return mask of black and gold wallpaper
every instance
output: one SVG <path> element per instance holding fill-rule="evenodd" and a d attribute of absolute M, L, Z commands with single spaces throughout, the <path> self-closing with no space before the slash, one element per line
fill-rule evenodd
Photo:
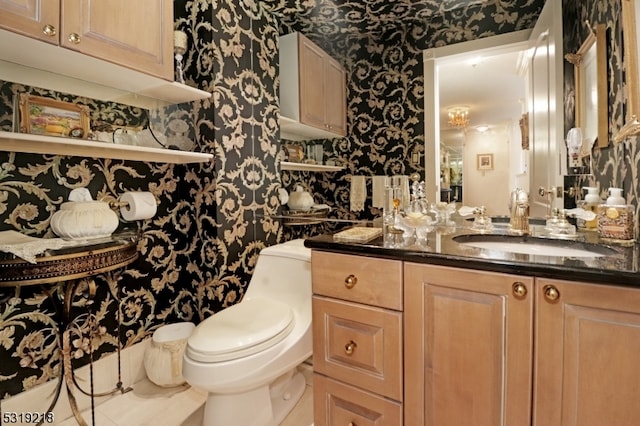
<path fill-rule="evenodd" d="M 214 154 L 212 163 L 182 165 L 0 152 L 0 230 L 16 230 L 32 236 L 50 237 L 49 219 L 74 187 L 87 187 L 94 197 L 115 197 L 127 190 L 153 191 L 160 203 L 155 218 L 131 224 L 121 222 L 121 229 L 132 226 L 140 232 L 139 260 L 123 270 L 98 277 L 98 293 L 91 307 L 81 295 L 75 299 L 72 344 L 76 365 L 87 363 L 87 338 L 91 332 L 97 357 L 114 352 L 117 345 L 130 346 L 147 338 L 162 324 L 185 320 L 197 322 L 241 299 L 261 248 L 280 241 L 318 233 L 340 225 L 328 224 L 305 227 L 287 227 L 269 216 L 280 212 L 277 189 L 301 184 L 314 194 L 316 202 L 333 206 L 332 216 L 341 219 L 370 219 L 380 214 L 367 203 L 364 213 L 349 211 L 349 174 L 424 174 L 424 98 L 422 68 L 422 49 L 533 27 L 544 0 L 504 1 L 424 0 L 420 12 L 403 6 L 419 2 L 308 0 L 285 0 L 224 2 L 174 0 L 175 26 L 188 34 L 189 48 L 185 56 L 186 83 L 212 93 L 212 99 L 179 105 L 159 114 L 169 129 L 173 121 L 188 121 L 195 143 L 194 150 Z M 322 141 L 326 156 L 346 165 L 345 172 L 321 173 L 279 171 L 282 148 L 278 127 L 278 35 L 301 30 L 347 68 L 348 137 Z M 57 305 L 66 283 L 23 288 L 18 294 L 13 288 L 0 288 L 0 398 L 11 396 L 57 376 L 61 358 L 55 334 L 60 315 Z M 14 95 L 25 92 L 88 105 L 93 124 L 145 125 L 157 115 L 140 109 L 78 97 L 0 81 L 0 129 L 12 130 Z M 635 144 L 626 144 L 596 153 L 602 186 L 617 182 L 637 189 Z M 615 56 L 611 71 L 621 62 L 616 12 L 619 0 L 598 0 L 599 7 L 587 12 L 594 22 L 602 18 L 612 27 L 611 52 Z M 610 85 L 611 121 L 621 121 L 619 87 Z M 378 21 L 366 23 L 362 18 L 365 7 L 377 13 Z M 92 319 L 100 320 L 101 329 L 90 331 Z M 413 152 L 420 155 L 419 165 L 409 162 Z M 86 291 L 87 283 L 81 283 L 79 292 Z M 116 328 L 118 311 L 122 328 Z"/>

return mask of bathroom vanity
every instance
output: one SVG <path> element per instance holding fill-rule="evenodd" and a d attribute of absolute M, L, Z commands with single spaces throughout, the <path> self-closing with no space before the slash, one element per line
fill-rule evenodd
<path fill-rule="evenodd" d="M 471 424 L 478 425 L 629 425 L 639 423 L 640 369 L 640 273 L 638 269 L 638 246 L 626 247 L 611 246 L 609 254 L 593 257 L 534 255 L 477 248 L 453 240 L 463 234 L 472 234 L 469 229 L 461 227 L 443 233 L 431 232 L 427 244 L 411 244 L 398 248 L 386 248 L 381 238 L 364 244 L 335 241 L 330 234 L 307 239 L 306 245 L 312 249 L 314 348 L 314 413 L 316 425 L 340 424 L 431 425 Z M 557 246 L 575 245 L 558 241 Z M 592 233 L 586 236 L 593 241 L 596 235 Z"/>

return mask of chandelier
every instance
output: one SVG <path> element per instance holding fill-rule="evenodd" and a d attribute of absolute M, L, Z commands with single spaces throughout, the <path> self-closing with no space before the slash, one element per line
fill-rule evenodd
<path fill-rule="evenodd" d="M 448 122 L 450 126 L 463 129 L 469 124 L 469 119 L 468 117 L 469 113 L 469 109 L 465 107 L 456 107 L 448 110 Z"/>

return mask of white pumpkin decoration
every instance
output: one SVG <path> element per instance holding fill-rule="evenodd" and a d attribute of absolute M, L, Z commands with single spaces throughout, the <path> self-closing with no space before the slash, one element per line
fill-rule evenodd
<path fill-rule="evenodd" d="M 51 228 L 56 235 L 67 240 L 93 239 L 97 238 L 108 237 L 117 229 L 119 222 L 117 214 L 110 207 L 107 202 L 93 201 L 74 201 L 66 202 L 61 205 L 60 210 L 54 213 L 51 219 Z"/>

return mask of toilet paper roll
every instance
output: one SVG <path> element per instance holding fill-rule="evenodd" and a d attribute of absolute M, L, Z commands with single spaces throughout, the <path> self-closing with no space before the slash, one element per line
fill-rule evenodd
<path fill-rule="evenodd" d="M 153 194 L 149 192 L 126 192 L 120 197 L 120 201 L 127 204 L 120 209 L 121 214 L 124 219 L 128 221 L 147 219 L 152 218 L 157 213 L 157 206 L 155 198 Z"/>

